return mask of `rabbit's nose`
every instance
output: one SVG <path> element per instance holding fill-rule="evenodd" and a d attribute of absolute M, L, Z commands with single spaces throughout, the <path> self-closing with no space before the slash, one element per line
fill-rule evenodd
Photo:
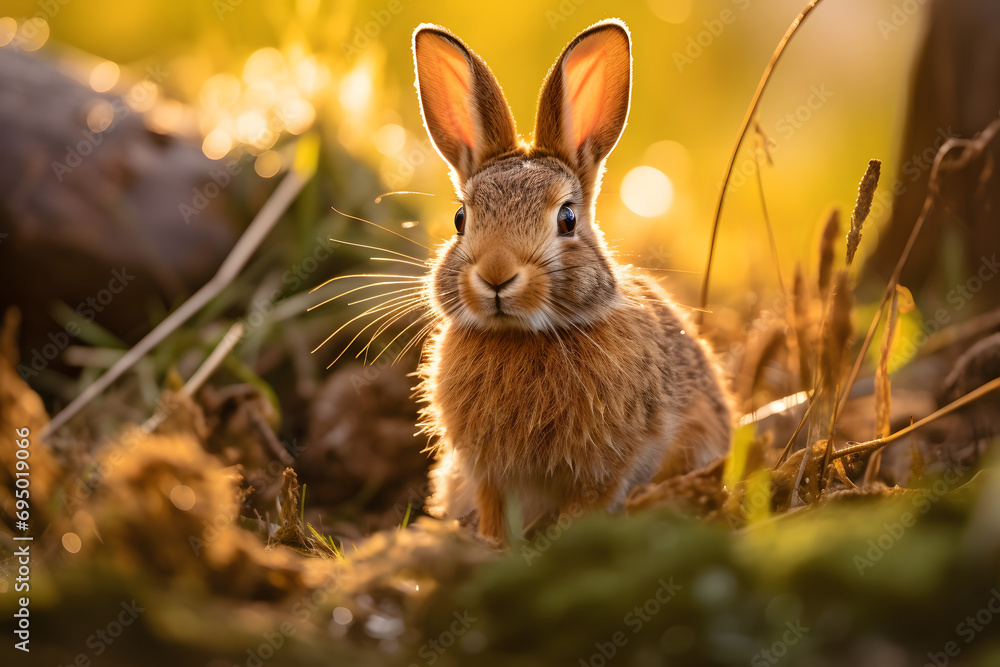
<path fill-rule="evenodd" d="M 516 272 L 509 278 L 499 283 L 495 283 L 491 282 L 485 278 L 479 273 L 477 272 L 477 276 L 483 283 L 494 291 L 498 295 L 506 287 L 516 280 L 519 274 Z"/>

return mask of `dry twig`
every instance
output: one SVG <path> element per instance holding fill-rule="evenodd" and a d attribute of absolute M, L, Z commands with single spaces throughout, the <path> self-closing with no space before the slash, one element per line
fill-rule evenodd
<path fill-rule="evenodd" d="M 715 247 L 725 196 L 740 148 L 757 110 L 761 98 L 766 88 L 772 73 L 791 39 L 807 16 L 811 13 L 821 0 L 811 0 L 791 24 L 774 51 L 768 64 L 765 69 L 742 122 L 737 141 L 729 161 L 727 171 L 721 187 L 712 229 L 708 258 L 699 301 L 699 306 L 695 318 L 695 325 L 700 328 L 707 305 L 711 271 Z"/>

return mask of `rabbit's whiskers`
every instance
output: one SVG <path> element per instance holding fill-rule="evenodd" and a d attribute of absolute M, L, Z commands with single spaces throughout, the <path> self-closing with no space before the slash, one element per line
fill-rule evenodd
<path fill-rule="evenodd" d="M 365 219 L 342 212 L 334 207 L 331 207 L 335 212 L 345 217 L 359 221 L 377 228 L 388 233 L 392 234 L 428 251 L 431 253 L 432 249 L 406 236 L 388 228 Z"/>
<path fill-rule="evenodd" d="M 474 255 L 466 252 L 457 242 L 452 247 L 456 253 L 458 253 L 462 259 L 466 262 L 468 266 L 474 266 L 476 262 Z"/>
<path fill-rule="evenodd" d="M 433 314 L 428 312 L 418 317 L 411 323 L 405 327 L 392 339 L 388 343 L 377 356 L 373 359 L 371 363 L 374 364 L 384 352 L 390 348 L 398 339 L 410 329 L 420 323 L 424 319 Z"/>
<path fill-rule="evenodd" d="M 401 319 L 414 312 L 421 309 L 422 305 L 403 304 L 393 315 L 389 320 L 385 322 L 374 332 L 365 346 L 354 355 L 357 360 L 364 353 L 364 363 L 368 365 L 368 352 L 372 347 L 380 335 Z M 373 359 L 371 363 L 375 363 Z"/>
<path fill-rule="evenodd" d="M 312 351 L 316 352 L 352 324 L 368 318 L 373 318 L 357 331 L 328 367 L 332 367 L 354 344 L 367 331 L 375 329 L 368 342 L 354 357 L 359 357 L 363 354 L 366 362 L 378 338 L 405 317 L 421 310 L 427 310 L 390 340 L 390 346 L 404 333 L 412 329 L 415 324 L 431 316 L 433 324 L 438 314 L 433 311 L 427 293 L 429 275 L 386 274 L 378 273 L 360 273 L 331 278 L 311 290 L 315 291 L 334 281 L 353 279 L 373 280 L 374 282 L 350 288 L 309 308 L 310 311 L 358 291 L 385 286 L 398 286 L 402 287 L 351 301 L 346 305 L 350 306 L 376 301 L 371 307 L 341 325 Z M 378 245 L 338 239 L 329 239 L 338 244 L 377 251 L 385 256 L 368 257 L 371 262 L 391 262 L 428 270 L 431 265 L 428 261 L 417 256 Z M 359 221 L 404 240 L 429 252 L 431 248 L 405 235 L 366 219 L 345 213 L 335 208 L 335 212 L 348 218 Z M 430 327 L 425 327 L 407 343 L 412 343 L 428 331 Z M 385 346 L 372 361 L 377 360 L 389 346 Z M 385 197 L 397 193 L 385 193 Z"/>
<path fill-rule="evenodd" d="M 321 343 L 311 351 L 315 353 L 341 331 L 354 322 L 366 316 L 374 314 L 395 306 L 392 303 L 375 306 L 352 318 L 339 327 L 332 333 Z M 382 315 L 364 328 L 370 326 L 386 315 Z M 337 358 L 343 354 L 343 351 Z M 395 299 L 390 301 L 397 301 Z"/>
<path fill-rule="evenodd" d="M 310 294 L 332 282 L 349 279 L 362 278 L 391 278 L 413 282 L 418 282 L 426 280 L 426 276 L 417 276 L 402 274 L 351 274 L 353 275 L 337 276 L 329 279 L 310 290 Z"/>
<path fill-rule="evenodd" d="M 396 294 L 409 293 L 414 293 L 418 294 L 425 289 L 424 286 L 419 286 L 415 287 L 404 288 L 388 292 L 387 292 L 350 302 L 346 305 L 350 306 L 376 299 Z"/>
<path fill-rule="evenodd" d="M 416 191 L 389 191 L 381 194 L 374 199 L 374 203 L 380 204 L 383 199 L 390 196 L 409 195 L 436 196 L 435 194 Z"/>
<path fill-rule="evenodd" d="M 328 369 L 334 365 L 347 351 L 361 335 L 365 331 L 379 322 L 396 314 L 401 310 L 406 308 L 407 304 L 401 305 L 388 305 L 383 308 L 390 308 L 389 312 L 383 314 L 377 317 L 359 330 L 351 340 L 327 367 Z M 328 337 L 327 341 L 349 324 L 373 312 L 369 311 L 360 315 L 352 319 Z"/>
<path fill-rule="evenodd" d="M 419 268 L 428 269 L 431 267 L 427 263 L 421 262 L 416 262 L 402 259 L 379 257 L 370 257 L 369 261 L 393 262 L 405 264 L 418 267 Z"/>
<path fill-rule="evenodd" d="M 403 355 L 423 338 L 438 322 L 438 318 L 432 317 L 431 321 L 429 322 L 413 336 L 410 339 L 403 347 L 394 359 L 393 364 L 397 362 Z"/>
<path fill-rule="evenodd" d="M 421 295 L 405 295 L 393 298 L 386 302 L 389 305 L 394 305 L 406 308 L 418 309 L 427 306 L 425 298 Z M 374 334 L 369 342 L 355 357 L 356 358 L 384 331 L 396 321 L 397 317 L 381 326 Z M 407 313 L 399 313 L 400 317 Z"/>
<path fill-rule="evenodd" d="M 340 239 L 330 238 L 329 241 L 336 243 L 356 247 L 374 250 L 402 257 L 416 262 L 420 262 L 420 266 L 426 266 L 426 263 L 416 257 L 394 250 L 377 246 L 348 241 Z"/>
<path fill-rule="evenodd" d="M 326 300 L 307 309 L 308 312 L 338 299 L 342 297 L 357 291 L 374 287 L 389 285 L 405 284 L 409 284 L 415 281 L 406 280 L 408 281 L 385 281 L 364 285 L 350 289 Z M 411 289 L 422 289 L 422 286 L 410 288 Z M 353 305 L 351 302 L 347 305 Z M 354 303 L 358 303 L 361 301 L 353 302 Z"/>

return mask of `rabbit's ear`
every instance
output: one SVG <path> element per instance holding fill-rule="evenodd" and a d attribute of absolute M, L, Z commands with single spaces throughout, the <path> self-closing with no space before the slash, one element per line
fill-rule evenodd
<path fill-rule="evenodd" d="M 622 22 L 612 19 L 598 23 L 581 33 L 569 44 L 548 74 L 540 98 L 535 131 L 536 146 L 560 157 L 576 170 L 585 187 L 597 176 L 602 162 L 615 146 L 624 128 L 629 110 L 631 83 L 631 60 L 629 31 Z"/>
<path fill-rule="evenodd" d="M 416 83 L 423 117 L 429 134 L 439 153 L 453 167 L 461 182 L 472 176 L 487 160 L 517 148 L 517 139 L 514 121 L 508 105 L 494 76 L 484 62 L 451 33 L 438 26 L 423 24 L 416 29 L 413 38 L 413 49 L 416 73 Z"/>

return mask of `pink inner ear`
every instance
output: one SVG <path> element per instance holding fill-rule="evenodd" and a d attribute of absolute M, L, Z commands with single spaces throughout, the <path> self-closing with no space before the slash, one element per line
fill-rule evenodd
<path fill-rule="evenodd" d="M 569 117 L 571 131 L 569 135 L 573 142 L 574 151 L 592 134 L 599 123 L 605 103 L 607 54 L 603 39 L 595 38 L 582 42 L 576 46 L 566 59 L 564 63 L 565 101 Z"/>
<path fill-rule="evenodd" d="M 441 117 L 467 146 L 473 147 L 475 132 L 470 113 L 471 69 L 466 57 L 444 38 L 435 37 L 432 42 L 432 54 L 437 60 L 438 67 L 434 68 L 440 75 L 432 89 L 432 99 L 428 100 L 435 106 Z"/>

